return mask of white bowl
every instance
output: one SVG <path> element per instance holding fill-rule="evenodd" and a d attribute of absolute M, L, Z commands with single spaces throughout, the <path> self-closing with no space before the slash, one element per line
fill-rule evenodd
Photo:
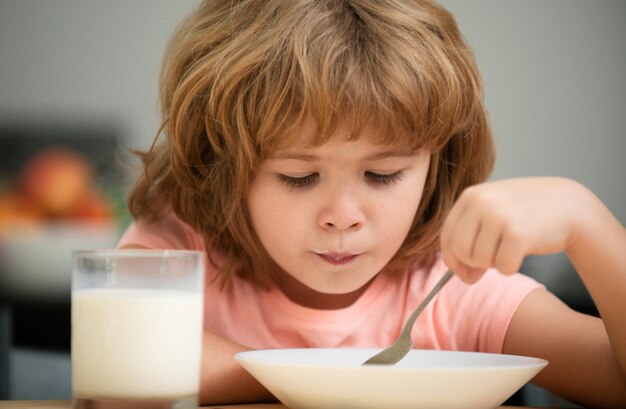
<path fill-rule="evenodd" d="M 246 370 L 288 407 L 296 409 L 357 409 L 407 408 L 416 409 L 483 409 L 496 408 L 543 369 L 549 363 L 542 359 L 521 356 L 452 351 L 412 350 L 404 359 L 394 366 L 361 366 L 362 362 L 380 350 L 374 349 L 341 348 L 337 349 L 283 349 L 248 351 L 239 353 L 234 356 Z"/>

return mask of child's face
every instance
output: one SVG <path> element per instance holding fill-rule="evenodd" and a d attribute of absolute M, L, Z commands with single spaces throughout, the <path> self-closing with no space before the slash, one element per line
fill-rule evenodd
<path fill-rule="evenodd" d="M 312 149 L 306 145 L 314 130 L 314 123 L 310 121 L 304 124 L 298 142 L 292 147 L 277 152 L 263 164 L 249 191 L 248 204 L 253 225 L 262 244 L 273 259 L 290 276 L 314 291 L 327 294 L 344 294 L 356 291 L 365 285 L 386 265 L 402 244 L 410 228 L 421 198 L 430 160 L 429 152 L 403 152 L 396 147 L 378 145 L 369 141 L 376 140 L 375 129 L 366 128 L 357 141 L 345 141 L 346 133 L 339 130 L 327 144 Z"/>

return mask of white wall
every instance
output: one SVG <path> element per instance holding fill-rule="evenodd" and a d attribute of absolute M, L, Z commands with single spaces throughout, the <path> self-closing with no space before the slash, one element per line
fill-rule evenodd
<path fill-rule="evenodd" d="M 66 120 L 70 122 L 108 121 L 116 126 L 131 139 L 128 143 L 145 145 L 151 140 L 158 127 L 157 96 L 157 80 L 163 48 L 175 24 L 196 2 L 191 0 L 52 0 L 0 0 L 0 121 L 28 120 L 33 121 Z"/>
<path fill-rule="evenodd" d="M 455 15 L 478 59 L 486 84 L 486 99 L 498 144 L 498 158 L 494 178 L 530 175 L 561 175 L 575 178 L 592 188 L 622 221 L 626 222 L 626 3 L 622 0 L 519 0 L 441 0 Z M 130 145 L 148 146 L 158 126 L 156 102 L 158 73 L 162 50 L 174 24 L 195 4 L 196 0 L 54 0 L 0 0 L 0 121 L 19 118 L 35 121 L 52 117 L 77 121 L 83 118 L 109 121 L 118 125 L 128 136 Z"/>
<path fill-rule="evenodd" d="M 585 0 L 483 0 L 479 1 L 441 0 L 454 14 L 477 58 L 485 80 L 486 102 L 489 110 L 498 147 L 498 155 L 494 178 L 534 175 L 563 175 L 579 180 L 596 192 L 622 222 L 626 223 L 626 62 L 626 2 L 622 0 L 589 1 Z"/>

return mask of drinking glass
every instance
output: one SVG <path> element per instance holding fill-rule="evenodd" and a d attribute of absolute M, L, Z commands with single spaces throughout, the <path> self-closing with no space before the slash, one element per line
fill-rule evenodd
<path fill-rule="evenodd" d="M 72 254 L 72 400 L 73 409 L 120 409 L 124 408 L 143 409 L 196 409 L 198 405 L 202 335 L 204 260 L 202 252 L 177 250 L 100 250 L 96 251 L 77 251 Z"/>

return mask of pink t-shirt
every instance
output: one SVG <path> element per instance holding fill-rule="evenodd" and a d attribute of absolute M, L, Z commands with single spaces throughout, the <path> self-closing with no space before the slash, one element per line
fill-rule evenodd
<path fill-rule="evenodd" d="M 336 310 L 318 310 L 304 307 L 293 302 L 276 287 L 266 291 L 239 277 L 234 278 L 229 286 L 222 290 L 212 280 L 216 272 L 210 263 L 206 262 L 204 327 L 212 333 L 250 348 L 257 349 L 310 347 L 330 348 L 341 347 L 386 347 L 396 339 L 405 321 L 447 269 L 440 257 L 431 269 L 408 269 L 400 278 L 379 274 L 361 297 L 349 307 Z M 469 286 L 454 276 L 420 315 L 413 329 L 414 348 L 488 352 L 501 353 L 506 332 L 515 310 L 526 295 L 542 285 L 525 275 L 504 276 L 492 269 L 477 283 Z M 189 249 L 206 251 L 202 237 L 189 226 L 172 214 L 155 222 L 131 224 L 117 245 L 136 244 L 156 249 Z"/>

